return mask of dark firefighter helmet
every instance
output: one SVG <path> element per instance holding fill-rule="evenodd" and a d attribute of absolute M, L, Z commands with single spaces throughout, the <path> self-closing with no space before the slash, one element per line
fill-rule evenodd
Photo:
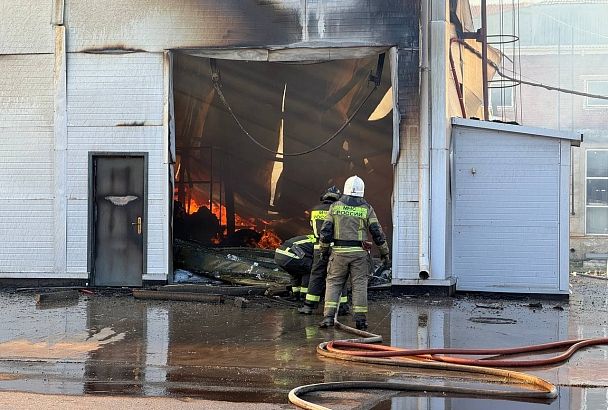
<path fill-rule="evenodd" d="M 337 188 L 338 187 L 332 186 L 329 188 L 321 195 L 320 200 L 323 201 L 330 200 L 335 202 L 335 201 L 339 200 L 341 196 L 341 191 Z"/>

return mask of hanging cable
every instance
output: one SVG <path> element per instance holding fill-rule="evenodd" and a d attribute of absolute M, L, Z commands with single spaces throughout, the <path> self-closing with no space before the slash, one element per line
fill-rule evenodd
<path fill-rule="evenodd" d="M 519 83 L 521 84 L 522 77 L 521 58 L 521 45 L 522 44 L 518 43 L 518 55 L 517 60 L 518 66 L 517 71 L 519 75 Z M 520 87 L 519 92 L 519 106 L 520 114 L 519 119 L 523 124 L 523 102 L 522 91 Z M 519 35 L 521 29 L 520 20 L 520 0 L 517 0 L 517 34 Z M 515 72 L 515 67 L 514 70 Z"/>
<path fill-rule="evenodd" d="M 536 82 L 522 80 L 518 80 L 518 79 L 505 74 L 501 71 L 499 66 L 492 61 L 488 60 L 488 64 L 494 68 L 499 75 L 511 81 L 522 84 L 537 87 L 543 88 L 549 90 L 591 98 L 599 99 L 608 100 L 608 95 L 602 95 L 587 93 L 574 90 L 566 89 L 560 87 L 556 87 Z M 479 58 L 481 58 L 481 54 L 473 47 L 468 44 L 463 40 L 457 38 L 456 41 L 474 54 Z"/>
<path fill-rule="evenodd" d="M 215 89 L 221 101 L 243 133 L 256 145 L 260 148 L 270 153 L 277 158 L 278 156 L 287 157 L 300 156 L 312 153 L 328 144 L 340 134 L 352 121 L 374 92 L 379 87 L 380 83 L 384 58 L 384 54 L 379 55 L 377 71 L 375 75 L 370 75 L 369 80 L 374 82 L 374 86 L 371 90 L 342 125 L 333 134 L 320 144 L 310 149 L 304 151 L 291 153 L 279 152 L 265 146 L 252 136 L 245 128 L 232 109 L 221 89 L 221 78 L 219 68 L 215 59 L 210 59 L 211 72 L 211 78 Z"/>

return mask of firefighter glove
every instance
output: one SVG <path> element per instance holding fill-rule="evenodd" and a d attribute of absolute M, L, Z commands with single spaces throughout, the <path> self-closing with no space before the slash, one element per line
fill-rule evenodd
<path fill-rule="evenodd" d="M 384 259 L 384 257 L 389 255 L 389 248 L 387 243 L 385 241 L 384 243 L 378 246 L 381 258 Z"/>
<path fill-rule="evenodd" d="M 392 265 L 391 266 L 391 261 L 389 255 L 387 254 L 382 257 L 382 266 L 386 269 L 390 269 Z"/>
<path fill-rule="evenodd" d="M 381 254 L 381 259 L 383 263 L 383 266 L 387 269 L 391 267 L 391 263 L 389 255 L 389 249 L 388 245 L 385 241 L 383 244 L 379 246 L 380 256 Z"/>
<path fill-rule="evenodd" d="M 329 260 L 330 255 L 331 251 L 331 248 L 329 244 L 326 244 L 322 242 L 320 243 L 322 259 L 325 261 Z"/>

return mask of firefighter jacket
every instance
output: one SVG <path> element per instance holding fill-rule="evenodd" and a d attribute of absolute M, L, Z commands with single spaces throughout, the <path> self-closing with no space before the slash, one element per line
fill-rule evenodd
<path fill-rule="evenodd" d="M 326 218 L 330 207 L 335 201 L 331 200 L 325 200 L 320 203 L 313 208 L 310 213 L 310 223 L 313 230 L 313 233 L 318 241 L 322 225 Z"/>
<path fill-rule="evenodd" d="M 344 250 L 362 250 L 362 242 L 368 240 L 368 231 L 373 241 L 380 249 L 381 255 L 388 254 L 388 247 L 385 236 L 375 213 L 371 205 L 363 198 L 343 195 L 340 200 L 331 205 L 325 220 L 320 231 L 320 241 L 324 244 L 329 244 L 333 242 L 335 251 Z"/>
<path fill-rule="evenodd" d="M 291 270 L 295 270 L 303 272 L 310 272 L 313 256 L 313 249 L 316 239 L 313 235 L 304 235 L 292 238 L 284 242 L 280 247 L 275 250 L 275 256 L 274 258 L 277 265 L 285 269 L 289 272 Z"/>

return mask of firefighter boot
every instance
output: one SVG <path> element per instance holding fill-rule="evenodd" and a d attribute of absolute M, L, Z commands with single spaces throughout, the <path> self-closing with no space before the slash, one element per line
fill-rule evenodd
<path fill-rule="evenodd" d="M 316 305 L 314 304 L 308 303 L 310 302 L 305 301 L 302 307 L 298 308 L 298 312 L 301 314 L 307 315 L 311 315 L 316 307 Z"/>
<path fill-rule="evenodd" d="M 342 303 L 339 305 L 338 312 L 338 316 L 344 316 L 349 314 L 350 312 L 350 308 L 348 304 Z"/>
<path fill-rule="evenodd" d="M 298 302 L 302 300 L 301 295 L 299 291 L 292 291 L 290 295 L 286 300 L 292 302 Z"/>
<path fill-rule="evenodd" d="M 354 316 L 356 329 L 361 330 L 366 330 L 368 329 L 368 325 L 365 314 L 364 314 L 359 313 Z"/>
<path fill-rule="evenodd" d="M 333 327 L 334 325 L 334 317 L 332 316 L 325 316 L 323 320 L 319 325 L 320 328 L 324 328 Z"/>

